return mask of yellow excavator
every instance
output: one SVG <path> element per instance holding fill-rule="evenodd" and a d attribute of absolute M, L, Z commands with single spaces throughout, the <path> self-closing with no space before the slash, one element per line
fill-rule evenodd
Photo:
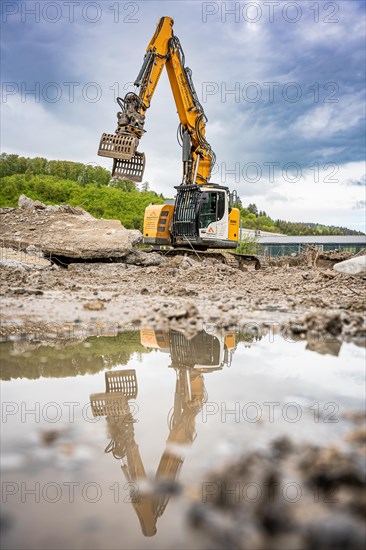
<path fill-rule="evenodd" d="M 223 330 L 219 330 L 214 335 L 202 330 L 193 338 L 189 340 L 182 333 L 171 330 L 167 332 L 159 330 L 140 330 L 141 343 L 147 348 L 154 349 L 169 353 L 171 357 L 171 367 L 176 371 L 176 383 L 173 408 L 168 416 L 169 433 L 163 453 L 155 475 L 155 491 L 141 491 L 140 487 L 147 477 L 138 446 L 135 440 L 133 407 L 132 400 L 136 400 L 138 393 L 136 371 L 132 369 L 105 372 L 106 392 L 91 395 L 90 399 L 93 415 L 106 417 L 108 432 L 111 439 L 105 450 L 121 462 L 122 470 L 129 485 L 131 502 L 139 519 L 142 531 L 145 536 L 154 536 L 157 531 L 156 525 L 158 518 L 162 516 L 169 501 L 170 496 L 174 491 L 174 484 L 184 460 L 178 449 L 192 444 L 196 437 L 195 419 L 207 399 L 204 381 L 204 374 L 222 369 L 230 364 L 236 345 L 234 333 L 227 333 Z"/>
<path fill-rule="evenodd" d="M 117 114 L 118 125 L 114 134 L 104 133 L 101 138 L 97 155 L 113 159 L 112 177 L 138 181 L 142 181 L 145 164 L 145 154 L 136 150 L 144 133 L 145 114 L 150 104 L 164 66 L 166 67 L 180 122 L 177 135 L 182 150 L 183 172 L 181 184 L 175 187 L 177 193 L 173 204 L 169 201 L 162 205 L 149 205 L 145 210 L 143 234 L 144 243 L 152 245 L 157 252 L 161 246 L 172 246 L 172 254 L 193 253 L 199 256 L 199 252 L 209 249 L 233 249 L 237 247 L 240 234 L 240 212 L 234 206 L 237 196 L 236 191 L 230 193 L 229 188 L 209 181 L 216 157 L 205 136 L 205 130 L 207 119 L 194 87 L 191 70 L 185 66 L 185 58 L 179 39 L 173 33 L 173 19 L 169 17 L 162 17 L 147 48 L 141 69 L 134 83 L 137 92 L 128 92 L 124 98 L 117 97 L 117 101 L 121 109 Z M 258 258 L 250 255 L 230 254 L 214 251 L 204 254 L 218 259 L 223 262 L 239 268 L 253 261 L 257 270 L 260 266 Z"/>

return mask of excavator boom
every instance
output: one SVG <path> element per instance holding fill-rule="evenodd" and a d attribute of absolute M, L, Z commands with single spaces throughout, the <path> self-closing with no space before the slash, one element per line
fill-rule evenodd
<path fill-rule="evenodd" d="M 193 85 L 191 70 L 185 66 L 185 57 L 179 39 L 173 34 L 173 20 L 169 17 L 162 17 L 152 38 L 147 48 L 142 66 L 134 84 L 139 93 L 129 92 L 123 98 L 116 98 L 121 110 L 117 113 L 118 125 L 115 135 L 104 133 L 101 138 L 98 155 L 114 159 L 113 176 L 130 179 L 138 182 L 142 181 L 145 165 L 145 155 L 136 150 L 144 133 L 145 114 L 151 103 L 152 98 L 164 67 L 166 67 L 180 122 L 179 133 L 182 147 L 183 173 L 182 184 L 189 184 L 195 183 L 203 184 L 208 182 L 215 159 L 215 155 L 205 137 L 205 125 L 207 120 Z"/>

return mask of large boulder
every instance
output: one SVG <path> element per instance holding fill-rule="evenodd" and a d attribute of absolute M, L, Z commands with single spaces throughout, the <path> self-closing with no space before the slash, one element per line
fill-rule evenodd
<path fill-rule="evenodd" d="M 345 261 L 335 264 L 333 268 L 336 272 L 347 274 L 349 275 L 366 276 L 366 254 L 361 256 L 355 257 Z"/>
<path fill-rule="evenodd" d="M 18 209 L 0 209 L 0 221 L 2 229 L 2 246 L 16 247 L 20 250 L 24 250 L 33 245 L 47 257 L 56 256 L 85 259 L 122 258 L 128 255 L 136 244 L 142 241 L 142 233 L 137 230 L 126 230 L 118 220 L 96 219 L 84 210 L 67 205 L 55 206 L 47 206 L 39 201 L 33 201 L 24 195 L 20 197 Z"/>

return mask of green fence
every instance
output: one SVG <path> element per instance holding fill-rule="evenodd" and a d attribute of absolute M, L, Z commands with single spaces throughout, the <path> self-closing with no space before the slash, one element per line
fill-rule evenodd
<path fill-rule="evenodd" d="M 356 253 L 365 248 L 365 244 L 338 244 L 334 243 L 328 244 L 313 244 L 309 243 L 303 244 L 296 243 L 292 244 L 260 244 L 260 250 L 263 255 L 272 257 L 289 256 L 292 254 L 300 255 L 306 248 L 309 245 L 316 247 L 323 251 L 334 251 L 334 250 L 347 252 Z"/>

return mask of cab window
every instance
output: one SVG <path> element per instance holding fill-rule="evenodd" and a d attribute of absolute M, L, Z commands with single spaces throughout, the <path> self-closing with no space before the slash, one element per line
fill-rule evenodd
<path fill-rule="evenodd" d="M 201 203 L 200 220 L 200 227 L 204 228 L 208 227 L 211 223 L 215 222 L 223 218 L 225 211 L 225 192 L 204 192 L 202 198 L 203 202 Z"/>

